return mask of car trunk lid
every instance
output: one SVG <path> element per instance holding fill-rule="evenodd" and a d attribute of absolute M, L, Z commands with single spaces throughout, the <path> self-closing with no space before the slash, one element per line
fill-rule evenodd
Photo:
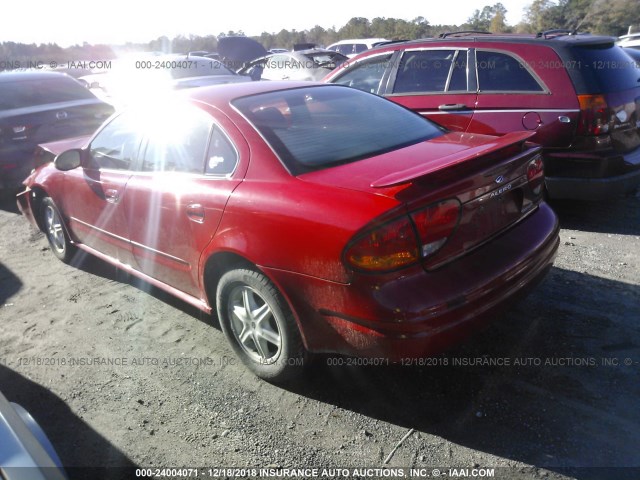
<path fill-rule="evenodd" d="M 459 214 L 455 228 L 436 253 L 424 257 L 423 261 L 426 268 L 435 268 L 475 248 L 519 221 L 533 211 L 541 199 L 543 185 L 541 160 L 539 160 L 539 175 L 535 171 L 530 182 L 527 171 L 534 159 L 540 159 L 540 150 L 525 143 L 533 134 L 529 132 L 516 132 L 500 137 L 494 137 L 453 132 L 440 137 L 369 159 L 298 176 L 300 180 L 393 197 L 399 202 L 398 208 L 387 216 L 397 216 L 399 211 L 412 217 L 414 223 L 422 220 L 424 210 L 452 198 L 460 204 Z"/>

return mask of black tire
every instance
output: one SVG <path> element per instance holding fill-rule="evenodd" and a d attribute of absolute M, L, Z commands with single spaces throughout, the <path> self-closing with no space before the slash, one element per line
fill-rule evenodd
<path fill-rule="evenodd" d="M 42 199 L 40 210 L 40 215 L 42 228 L 49 242 L 52 251 L 56 257 L 66 263 L 70 263 L 74 255 L 76 250 L 75 246 L 71 243 L 61 216 L 53 200 L 49 196 Z"/>
<path fill-rule="evenodd" d="M 246 269 L 237 269 L 225 273 L 219 281 L 216 294 L 217 311 L 221 327 L 236 354 L 249 369 L 262 379 L 274 383 L 284 383 L 292 380 L 301 374 L 307 359 L 307 355 L 298 326 L 288 306 L 272 282 L 260 272 Z"/>

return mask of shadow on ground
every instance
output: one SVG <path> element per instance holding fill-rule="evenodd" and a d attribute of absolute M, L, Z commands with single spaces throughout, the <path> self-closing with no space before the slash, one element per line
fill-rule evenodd
<path fill-rule="evenodd" d="M 5 302 L 18 292 L 22 287 L 22 281 L 10 270 L 0 262 L 0 309 L 4 307 Z"/>
<path fill-rule="evenodd" d="M 13 213 L 19 214 L 19 210 L 18 210 L 15 196 L 0 192 L 0 209 L 8 212 Z"/>
<path fill-rule="evenodd" d="M 629 235 L 640 235 L 640 197 L 640 193 L 608 201 L 599 202 L 553 201 L 549 203 L 559 217 L 561 228 L 595 232 Z"/>

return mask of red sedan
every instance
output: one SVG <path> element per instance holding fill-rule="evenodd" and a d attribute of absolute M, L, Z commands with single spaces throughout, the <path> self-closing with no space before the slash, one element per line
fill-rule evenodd
<path fill-rule="evenodd" d="M 526 142 L 531 134 L 518 132 L 499 137 L 450 132 L 385 99 L 347 87 L 303 83 L 255 82 L 202 88 L 115 115 L 92 136 L 42 146 L 56 159 L 38 168 L 25 182 L 27 189 L 18 196 L 20 209 L 46 234 L 56 256 L 69 263 L 78 249 L 91 253 L 205 311 L 216 309 L 221 326 L 236 353 L 255 374 L 271 381 L 285 381 L 298 373 L 309 352 L 326 352 L 401 360 L 428 356 L 440 352 L 492 316 L 519 293 L 526 293 L 551 267 L 558 245 L 558 218 L 542 200 L 544 184 L 540 150 Z"/>

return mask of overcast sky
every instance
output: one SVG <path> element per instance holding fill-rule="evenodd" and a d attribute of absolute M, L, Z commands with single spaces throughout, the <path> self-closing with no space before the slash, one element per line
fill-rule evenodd
<path fill-rule="evenodd" d="M 241 30 L 248 35 L 258 35 L 263 32 L 276 33 L 283 29 L 307 30 L 316 25 L 340 28 L 352 17 L 364 17 L 370 19 L 377 17 L 412 19 L 422 15 L 432 24 L 462 24 L 470 17 L 475 9 L 482 9 L 485 3 L 471 0 L 427 0 L 408 2 L 395 2 L 370 0 L 366 2 L 339 0 L 306 1 L 228 0 L 181 0 L 171 3 L 176 6 L 171 8 L 164 2 L 147 0 L 111 1 L 79 0 L 30 0 L 26 2 L 9 1 L 3 5 L 3 18 L 0 30 L 0 41 L 12 41 L 26 43 L 42 43 L 55 42 L 62 46 L 86 42 L 95 43 L 122 44 L 127 41 L 146 42 L 163 35 L 171 38 L 180 34 L 208 35 Z M 521 20 L 524 8 L 534 0 L 501 0 L 508 11 L 506 23 L 515 24 Z M 499 0 L 488 0 L 486 4 L 492 5 Z"/>

